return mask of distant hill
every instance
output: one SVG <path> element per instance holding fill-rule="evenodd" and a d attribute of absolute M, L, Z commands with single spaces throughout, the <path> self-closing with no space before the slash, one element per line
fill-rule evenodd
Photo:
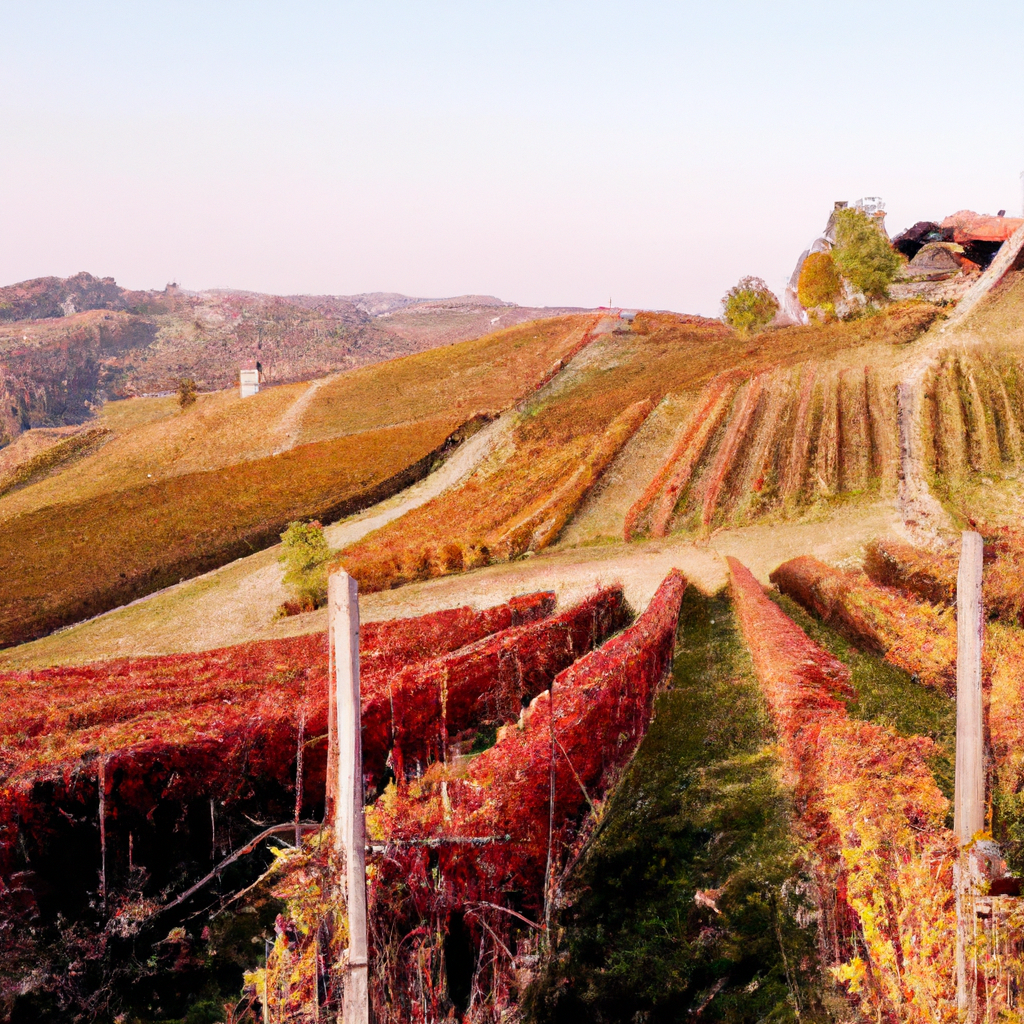
<path fill-rule="evenodd" d="M 70 278 L 44 277 L 0 288 L 0 447 L 27 429 L 80 424 L 91 418 L 107 399 L 171 392 L 181 377 L 193 377 L 203 392 L 232 386 L 241 363 L 258 358 L 268 385 L 305 380 L 488 334 L 495 329 L 575 310 L 521 307 L 491 296 L 426 299 L 382 292 L 347 296 L 275 296 L 226 288 L 192 293 L 171 284 L 161 291 L 133 291 L 83 272 Z"/>

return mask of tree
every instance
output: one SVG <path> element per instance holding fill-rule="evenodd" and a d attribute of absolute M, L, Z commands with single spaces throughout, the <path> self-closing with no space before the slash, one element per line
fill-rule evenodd
<path fill-rule="evenodd" d="M 888 240 L 869 215 L 853 207 L 835 211 L 835 245 L 832 255 L 836 267 L 843 278 L 870 300 L 882 300 L 888 297 L 888 289 L 901 267 L 902 257 L 892 247 Z"/>
<path fill-rule="evenodd" d="M 195 403 L 197 394 L 197 385 L 193 378 L 180 378 L 177 387 L 179 405 L 184 409 Z"/>
<path fill-rule="evenodd" d="M 745 276 L 722 298 L 723 317 L 726 322 L 741 334 L 748 334 L 762 329 L 772 322 L 779 308 L 779 301 L 762 279 L 754 276 Z"/>
<path fill-rule="evenodd" d="M 842 281 L 837 271 L 833 257 L 830 252 L 816 252 L 808 255 L 801 269 L 798 284 L 798 298 L 801 305 L 806 309 L 813 311 L 820 310 L 826 319 L 835 317 L 835 304 L 842 293 Z"/>
<path fill-rule="evenodd" d="M 324 534 L 322 524 L 316 520 L 306 523 L 296 521 L 289 524 L 281 537 L 283 545 L 279 560 L 285 567 L 284 583 L 294 588 L 301 610 L 311 610 L 325 604 L 327 594 L 327 561 L 332 553 Z"/>

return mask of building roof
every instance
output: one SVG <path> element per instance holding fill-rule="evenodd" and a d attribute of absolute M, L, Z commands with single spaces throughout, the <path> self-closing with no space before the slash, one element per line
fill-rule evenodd
<path fill-rule="evenodd" d="M 1024 223 L 1024 219 L 1001 216 L 980 215 L 972 211 L 961 210 L 942 221 L 942 228 L 952 228 L 954 241 L 961 244 L 972 241 L 991 242 L 1005 242 Z"/>

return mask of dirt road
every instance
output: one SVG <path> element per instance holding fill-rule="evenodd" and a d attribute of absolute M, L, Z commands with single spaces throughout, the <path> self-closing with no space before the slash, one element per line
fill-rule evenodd
<path fill-rule="evenodd" d="M 482 608 L 518 594 L 540 589 L 555 590 L 562 605 L 573 602 L 602 584 L 621 583 L 633 608 L 642 610 L 670 568 L 680 568 L 697 587 L 710 593 L 725 585 L 726 574 L 721 555 L 732 554 L 748 565 L 762 582 L 779 563 L 798 554 L 810 554 L 834 564 L 855 563 L 861 559 L 865 543 L 896 526 L 898 519 L 891 501 L 849 505 L 820 520 L 748 527 L 716 533 L 707 544 L 698 545 L 679 537 L 628 544 L 613 542 L 547 552 L 514 563 L 495 565 L 464 574 L 436 579 L 362 597 L 359 604 L 364 622 L 413 615 L 464 604 Z M 273 548 L 46 638 L 0 653 L 0 668 L 29 668 L 57 664 L 77 664 L 98 659 L 203 650 L 241 642 L 320 631 L 327 627 L 325 610 L 278 620 L 274 614 L 286 595 Z M 376 512 L 362 518 L 364 526 L 375 521 Z"/>

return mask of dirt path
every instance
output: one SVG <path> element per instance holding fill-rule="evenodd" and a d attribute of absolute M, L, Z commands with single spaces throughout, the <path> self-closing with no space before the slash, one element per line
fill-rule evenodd
<path fill-rule="evenodd" d="M 486 426 L 461 445 L 437 470 L 392 498 L 368 510 L 326 528 L 325 535 L 332 548 L 341 549 L 358 541 L 368 534 L 418 507 L 459 483 L 472 473 L 494 450 L 508 434 L 515 422 L 513 414 L 505 414 Z"/>
<path fill-rule="evenodd" d="M 555 590 L 561 604 L 570 604 L 602 584 L 621 583 L 634 609 L 642 610 L 670 568 L 680 568 L 699 589 L 712 593 L 725 584 L 726 574 L 720 555 L 731 554 L 745 562 L 762 582 L 780 562 L 799 554 L 811 554 L 833 564 L 851 564 L 861 560 L 865 543 L 892 528 L 897 519 L 891 501 L 846 506 L 819 521 L 760 525 L 719 532 L 704 546 L 679 537 L 628 544 L 620 542 L 546 552 L 514 563 L 495 565 L 465 574 L 436 579 L 362 597 L 359 604 L 364 622 L 414 615 L 465 604 L 480 608 L 502 601 L 513 595 L 540 589 Z M 241 642 L 315 632 L 326 628 L 326 611 L 275 620 L 273 616 L 286 595 L 273 548 L 209 574 L 41 640 L 0 653 L 0 668 L 29 668 L 57 664 L 74 664 L 107 658 L 203 650 Z"/>
<path fill-rule="evenodd" d="M 275 448 L 273 454 L 279 454 L 294 447 L 298 444 L 301 429 L 302 417 L 320 388 L 336 378 L 339 374 L 333 374 L 313 381 L 285 412 L 280 419 L 274 431 L 282 438 L 281 444 Z"/>
<path fill-rule="evenodd" d="M 942 538 L 951 531 L 950 519 L 943 507 L 930 491 L 924 462 L 923 384 L 928 372 L 937 365 L 939 348 L 925 352 L 908 370 L 897 385 L 897 416 L 900 466 L 897 506 L 902 522 L 902 531 L 914 542 L 935 546 L 943 543 Z"/>

